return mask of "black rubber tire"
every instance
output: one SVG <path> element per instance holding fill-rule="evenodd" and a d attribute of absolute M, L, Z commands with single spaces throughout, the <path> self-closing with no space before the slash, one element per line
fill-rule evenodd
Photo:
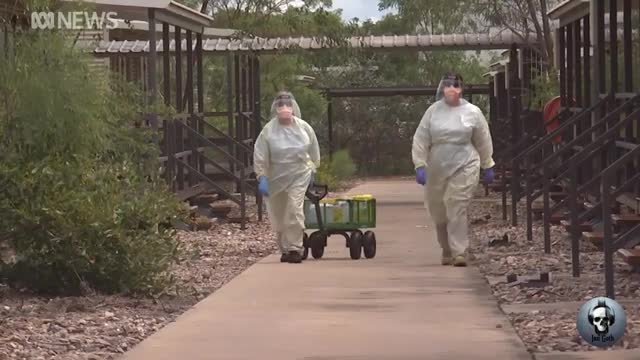
<path fill-rule="evenodd" d="M 312 257 L 315 259 L 319 259 L 323 257 L 325 245 L 325 235 L 318 231 L 316 231 L 310 235 L 309 239 L 309 243 L 311 250 Z"/>
<path fill-rule="evenodd" d="M 376 248 L 377 246 L 375 234 L 374 232 L 369 230 L 364 233 L 362 245 L 363 245 L 363 250 L 365 258 L 370 259 L 375 257 L 376 253 Z"/>
<path fill-rule="evenodd" d="M 351 234 L 349 244 L 349 251 L 351 259 L 356 260 L 361 258 L 362 250 L 363 235 L 361 231 L 355 231 Z"/>
<path fill-rule="evenodd" d="M 303 232 L 303 250 L 302 259 L 305 260 L 308 258 L 309 250 L 309 245 L 308 236 L 307 234 Z"/>

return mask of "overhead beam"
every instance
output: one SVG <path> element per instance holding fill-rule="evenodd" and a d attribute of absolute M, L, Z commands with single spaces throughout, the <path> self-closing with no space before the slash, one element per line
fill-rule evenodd
<path fill-rule="evenodd" d="M 392 96 L 418 96 L 422 95 L 431 96 L 437 94 L 438 86 L 423 86 L 421 87 L 394 87 L 360 88 L 328 88 L 324 89 L 324 93 L 328 96 L 333 97 L 369 97 Z M 488 84 L 468 84 L 463 86 L 463 93 L 466 94 L 477 95 L 488 94 L 491 90 Z"/>
<path fill-rule="evenodd" d="M 409 35 L 348 37 L 341 42 L 331 42 L 324 38 L 310 37 L 284 38 L 254 38 L 232 39 L 225 38 L 211 39 L 206 39 L 203 48 L 204 52 L 211 54 L 239 53 L 244 52 L 264 54 L 278 54 L 283 52 L 300 50 L 311 51 L 324 51 L 328 49 L 358 49 L 376 51 L 440 51 L 455 50 L 459 51 L 472 50 L 482 50 L 509 49 L 514 46 L 522 47 L 534 42 L 534 38 L 523 39 L 512 33 L 504 33 L 499 35 L 475 34 Z M 84 50 L 93 52 L 98 56 L 107 56 L 113 53 L 141 53 L 147 51 L 147 43 L 143 41 L 112 41 L 110 42 L 101 42 L 99 46 L 85 49 Z M 170 51 L 175 51 L 175 44 L 171 43 Z M 185 47 L 187 43 L 181 42 L 179 46 Z"/>

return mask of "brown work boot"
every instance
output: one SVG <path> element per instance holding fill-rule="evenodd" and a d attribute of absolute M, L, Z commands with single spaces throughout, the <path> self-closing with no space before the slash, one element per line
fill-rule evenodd
<path fill-rule="evenodd" d="M 450 251 L 451 250 L 445 249 L 442 250 L 441 263 L 443 265 L 452 265 L 453 261 L 453 258 Z"/>
<path fill-rule="evenodd" d="M 287 262 L 290 263 L 301 263 L 303 259 L 302 258 L 302 254 L 296 251 L 290 251 L 287 255 Z"/>
<path fill-rule="evenodd" d="M 436 229 L 437 239 L 442 249 L 442 253 L 441 262 L 442 265 L 451 265 L 453 261 L 452 255 L 451 254 L 451 250 L 448 241 L 447 224 L 437 224 Z"/>
<path fill-rule="evenodd" d="M 466 267 L 467 265 L 466 257 L 463 255 L 457 255 L 453 260 L 453 265 L 457 267 Z"/>

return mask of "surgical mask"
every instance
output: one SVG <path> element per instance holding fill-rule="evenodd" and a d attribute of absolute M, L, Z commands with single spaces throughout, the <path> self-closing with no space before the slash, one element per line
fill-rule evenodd
<path fill-rule="evenodd" d="M 277 107 L 277 114 L 279 119 L 282 120 L 291 120 L 293 112 L 293 111 L 292 107 L 284 105 L 285 106 L 281 106 Z"/>
<path fill-rule="evenodd" d="M 444 91 L 445 99 L 449 101 L 457 101 L 460 97 L 461 90 L 460 87 L 448 86 L 444 88 Z"/>
<path fill-rule="evenodd" d="M 444 76 L 440 81 L 436 95 L 436 100 L 444 99 L 444 100 L 451 105 L 455 105 L 460 98 L 462 91 L 463 84 L 461 80 L 456 77 L 452 76 Z"/>

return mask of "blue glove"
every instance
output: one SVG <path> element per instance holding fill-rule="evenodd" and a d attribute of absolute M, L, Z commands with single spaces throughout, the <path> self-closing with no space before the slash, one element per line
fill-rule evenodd
<path fill-rule="evenodd" d="M 416 169 L 416 182 L 421 185 L 425 185 L 427 180 L 427 176 L 425 167 L 420 167 Z"/>
<path fill-rule="evenodd" d="M 491 183 L 494 181 L 495 175 L 493 168 L 483 169 L 482 181 L 485 183 Z"/>
<path fill-rule="evenodd" d="M 268 188 L 267 179 L 265 176 L 261 176 L 259 179 L 258 189 L 261 194 L 267 196 L 268 196 Z"/>

